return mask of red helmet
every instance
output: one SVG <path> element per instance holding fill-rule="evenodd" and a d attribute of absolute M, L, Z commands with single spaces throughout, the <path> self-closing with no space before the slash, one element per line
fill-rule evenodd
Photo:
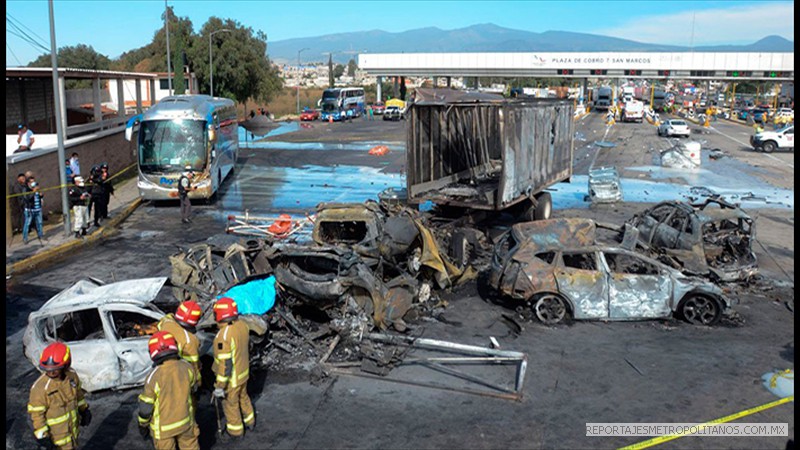
<path fill-rule="evenodd" d="M 215 303 L 214 308 L 216 320 L 218 323 L 226 319 L 238 317 L 238 308 L 236 302 L 232 299 L 228 297 L 222 297 Z"/>
<path fill-rule="evenodd" d="M 61 369 L 66 369 L 70 367 L 71 359 L 69 347 L 65 344 L 60 342 L 56 342 L 47 346 L 42 353 L 40 359 L 39 368 L 45 372 L 49 372 Z"/>
<path fill-rule="evenodd" d="M 202 314 L 201 308 L 195 301 L 188 300 L 181 303 L 175 313 L 175 320 L 193 327 L 197 325 Z"/>
<path fill-rule="evenodd" d="M 156 357 L 165 355 L 171 352 L 178 353 L 178 348 L 177 343 L 172 334 L 164 331 L 159 331 L 152 335 L 148 342 L 148 347 L 151 359 L 155 360 Z"/>

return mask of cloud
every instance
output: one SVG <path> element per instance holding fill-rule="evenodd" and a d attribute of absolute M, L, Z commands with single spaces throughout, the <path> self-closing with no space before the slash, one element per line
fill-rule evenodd
<path fill-rule="evenodd" d="M 769 35 L 777 35 L 793 41 L 794 33 L 794 3 L 760 3 L 752 5 L 693 11 L 690 7 L 691 3 L 687 2 L 687 11 L 679 13 L 646 17 L 639 16 L 618 27 L 594 30 L 590 33 L 616 37 L 645 43 L 687 46 L 738 44 L 750 44 Z M 692 23 L 694 19 L 694 32 L 692 38 Z"/>

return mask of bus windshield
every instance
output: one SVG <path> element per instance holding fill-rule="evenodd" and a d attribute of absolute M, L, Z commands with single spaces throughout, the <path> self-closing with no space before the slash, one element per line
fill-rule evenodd
<path fill-rule="evenodd" d="M 142 122 L 139 131 L 139 166 L 143 172 L 175 172 L 182 171 L 186 165 L 191 165 L 194 170 L 201 171 L 205 169 L 207 154 L 205 121 L 176 119 L 178 120 L 155 120 Z"/>
<path fill-rule="evenodd" d="M 322 111 L 327 112 L 333 112 L 337 111 L 339 107 L 337 102 L 326 101 L 322 101 L 321 107 Z"/>

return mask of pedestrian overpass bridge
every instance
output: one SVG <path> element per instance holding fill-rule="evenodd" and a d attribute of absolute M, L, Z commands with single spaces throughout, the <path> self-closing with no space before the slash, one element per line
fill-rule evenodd
<path fill-rule="evenodd" d="M 358 67 L 373 76 L 456 77 L 484 77 L 595 78 L 690 79 L 699 80 L 765 80 L 781 82 L 793 81 L 794 53 L 652 52 L 603 52 L 509 53 L 392 53 L 376 54 L 364 53 L 358 55 Z"/>

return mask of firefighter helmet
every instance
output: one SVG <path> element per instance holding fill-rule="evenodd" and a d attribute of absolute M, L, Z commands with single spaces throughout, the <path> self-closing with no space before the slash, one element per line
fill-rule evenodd
<path fill-rule="evenodd" d="M 173 353 L 178 354 L 178 348 L 177 343 L 172 334 L 164 331 L 159 331 L 152 335 L 148 342 L 148 347 L 151 359 L 154 360 L 158 357 L 166 356 Z"/>
<path fill-rule="evenodd" d="M 222 297 L 215 303 L 214 308 L 216 320 L 217 322 L 221 322 L 227 319 L 236 318 L 238 315 L 238 310 L 236 302 L 232 298 L 226 297 Z"/>
<path fill-rule="evenodd" d="M 202 314 L 201 308 L 195 301 L 188 300 L 181 303 L 175 313 L 175 319 L 180 323 L 193 327 L 197 325 Z"/>
<path fill-rule="evenodd" d="M 70 367 L 71 359 L 69 347 L 65 344 L 60 342 L 56 342 L 47 346 L 42 353 L 40 359 L 39 368 L 45 372 L 49 372 L 62 369 L 66 369 Z"/>

